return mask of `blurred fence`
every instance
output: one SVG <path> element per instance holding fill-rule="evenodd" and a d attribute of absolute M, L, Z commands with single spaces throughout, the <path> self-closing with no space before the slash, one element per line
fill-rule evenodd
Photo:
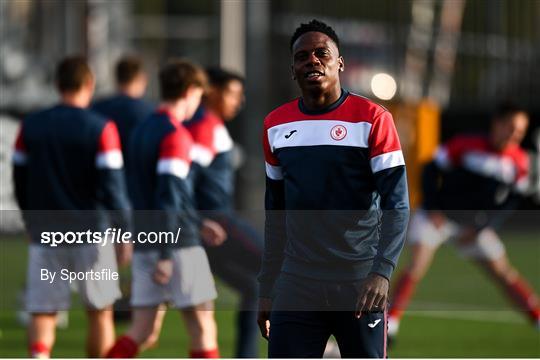
<path fill-rule="evenodd" d="M 485 0 L 364 0 L 314 1 L 294 0 L 210 0 L 190 1 L 168 0 L 76 0 L 1 0 L 0 6 L 0 111 L 19 117 L 58 99 L 51 89 L 54 64 L 66 54 L 86 53 L 98 79 L 97 97 L 113 91 L 112 65 L 124 53 L 138 53 L 145 60 L 151 79 L 147 97 L 157 100 L 155 76 L 159 65 L 169 56 L 187 56 L 205 65 L 225 64 L 246 74 L 247 103 L 244 112 L 229 126 L 235 140 L 246 149 L 246 161 L 237 178 L 244 191 L 237 195 L 242 208 L 261 208 L 264 178 L 259 138 L 264 115 L 281 103 L 299 94 L 296 85 L 290 78 L 289 38 L 299 23 L 318 17 L 333 26 L 341 38 L 346 67 L 342 80 L 345 86 L 368 97 L 374 97 L 372 85 L 373 76 L 378 73 L 387 73 L 397 82 L 397 92 L 391 101 L 380 100 L 384 105 L 431 96 L 439 100 L 443 110 L 442 137 L 450 129 L 484 123 L 490 109 L 499 98 L 514 98 L 533 110 L 533 127 L 538 126 L 540 82 L 540 1 Z M 482 120 L 472 122 L 461 114 L 481 113 Z"/>

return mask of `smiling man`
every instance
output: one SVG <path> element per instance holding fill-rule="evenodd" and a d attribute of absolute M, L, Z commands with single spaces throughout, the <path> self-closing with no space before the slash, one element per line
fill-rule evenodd
<path fill-rule="evenodd" d="M 266 200 L 265 250 L 260 277 L 259 325 L 263 336 L 269 339 L 269 357 L 321 357 L 328 339 L 332 334 L 336 338 L 342 357 L 386 357 L 386 306 L 389 282 L 402 248 L 408 220 L 409 208 L 405 166 L 397 133 L 390 113 L 381 106 L 341 88 L 339 75 L 345 68 L 344 60 L 339 51 L 339 40 L 333 29 L 320 21 L 313 20 L 300 26 L 291 38 L 292 74 L 301 91 L 301 97 L 274 110 L 265 118 L 263 139 L 267 179 Z"/>

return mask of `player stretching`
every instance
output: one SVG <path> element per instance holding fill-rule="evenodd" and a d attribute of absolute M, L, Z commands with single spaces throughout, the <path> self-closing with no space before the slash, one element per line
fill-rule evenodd
<path fill-rule="evenodd" d="M 104 269 L 116 271 L 116 264 L 113 247 L 99 244 L 50 247 L 40 244 L 40 230 L 52 228 L 56 231 L 104 231 L 105 224 L 95 210 L 102 208 L 116 210 L 126 210 L 128 205 L 122 169 L 123 163 L 118 134 L 115 123 L 85 109 L 90 103 L 94 88 L 94 78 L 84 58 L 72 57 L 64 60 L 57 66 L 56 83 L 61 99 L 60 104 L 25 118 L 17 138 L 13 160 L 16 197 L 20 207 L 24 211 L 27 228 L 30 234 L 29 261 L 27 277 L 27 309 L 32 315 L 28 332 L 30 357 L 49 357 L 55 340 L 56 312 L 70 308 L 70 282 L 57 279 L 51 282 L 41 280 L 40 275 L 42 269 L 59 273 L 63 269 L 76 272 L 92 270 L 98 272 Z M 87 311 L 88 319 L 87 356 L 92 357 L 102 357 L 114 341 L 114 328 L 111 306 L 120 295 L 117 281 L 86 279 L 76 284 Z M 117 225 L 125 225 L 128 217 L 120 211 Z"/>
<path fill-rule="evenodd" d="M 197 164 L 195 174 L 195 189 L 197 208 L 220 223 L 227 233 L 227 240 L 221 246 L 207 246 L 206 250 L 210 261 L 212 271 L 229 285 L 239 292 L 241 299 L 237 322 L 238 328 L 236 350 L 236 357 L 243 358 L 258 357 L 258 332 L 256 320 L 257 288 L 256 276 L 259 270 L 262 252 L 262 238 L 249 224 L 242 220 L 233 212 L 234 171 L 232 156 L 233 143 L 223 122 L 230 121 L 236 116 L 244 100 L 243 81 L 242 77 L 219 68 L 212 68 L 207 71 L 210 84 L 209 90 L 203 99 L 203 104 L 192 119 L 184 125 L 192 135 L 195 143 L 194 160 Z"/>
<path fill-rule="evenodd" d="M 216 293 L 206 254 L 199 240 L 199 225 L 208 241 L 221 242 L 225 236 L 221 227 L 208 220 L 201 222 L 195 214 L 188 176 L 190 171 L 192 138 L 181 123 L 192 116 L 197 108 L 207 82 L 204 70 L 186 61 L 172 61 L 161 70 L 159 76 L 162 101 L 157 112 L 137 126 L 132 135 L 129 150 L 133 175 L 128 181 L 134 181 L 130 186 L 135 214 L 135 225 L 137 232 L 168 231 L 175 233 L 181 228 L 181 235 L 179 243 L 136 243 L 132 266 L 133 277 L 131 302 L 134 309 L 132 323 L 126 334 L 117 340 L 107 357 L 120 358 L 130 358 L 157 340 L 161 326 L 160 305 L 168 301 L 183 314 L 190 338 L 190 356 L 200 358 L 214 358 L 219 356 L 216 325 L 214 318 L 213 303 Z"/>
<path fill-rule="evenodd" d="M 269 338 L 269 357 L 322 357 L 329 335 L 335 335 L 342 357 L 386 357 L 386 305 L 390 278 L 403 245 L 409 212 L 405 166 L 397 133 L 391 115 L 387 110 L 365 98 L 348 92 L 340 87 L 339 72 L 344 71 L 344 61 L 339 52 L 339 40 L 332 28 L 321 22 L 314 20 L 300 26 L 291 38 L 292 74 L 301 91 L 301 97 L 274 110 L 265 118 L 263 140 L 267 174 L 265 244 L 260 282 L 259 326 L 264 337 Z"/>
<path fill-rule="evenodd" d="M 424 199 L 422 207 L 412 217 L 408 236 L 412 249 L 411 263 L 398 280 L 389 315 L 389 332 L 392 337 L 397 334 L 400 320 L 412 296 L 416 286 L 426 273 L 439 246 L 448 240 L 454 242 L 463 256 L 476 261 L 507 293 L 520 308 L 526 310 L 531 320 L 537 325 L 540 320 L 540 311 L 538 299 L 529 285 L 509 262 L 505 249 L 496 232 L 496 228 L 501 225 L 503 218 L 515 203 L 516 193 L 526 188 L 529 165 L 527 154 L 520 146 L 528 126 L 528 116 L 524 110 L 511 104 L 502 104 L 493 116 L 489 135 L 457 135 L 439 148 L 433 161 L 423 169 L 423 187 Z"/>

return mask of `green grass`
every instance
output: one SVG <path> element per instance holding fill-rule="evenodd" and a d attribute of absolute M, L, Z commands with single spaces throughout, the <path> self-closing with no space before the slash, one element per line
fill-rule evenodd
<path fill-rule="evenodd" d="M 444 246 L 438 253 L 430 272 L 419 286 L 410 311 L 404 317 L 396 346 L 388 353 L 392 357 L 540 357 L 540 332 L 535 330 L 518 311 L 514 311 L 500 291 L 475 265 L 460 259 L 452 248 Z M 25 330 L 17 324 L 15 319 L 16 295 L 24 283 L 26 260 L 26 245 L 21 239 L 9 240 L 0 239 L 0 357 L 26 357 L 26 345 Z M 515 266 L 531 283 L 536 290 L 540 290 L 540 240 L 538 234 L 521 235 L 513 234 L 504 237 L 510 258 Z M 166 317 L 158 347 L 144 353 L 143 357 L 187 357 L 187 338 L 178 313 L 170 310 Z M 69 329 L 59 330 L 53 357 L 84 357 L 85 321 L 83 310 L 71 310 Z M 216 314 L 219 330 L 219 342 L 222 356 L 229 357 L 233 356 L 235 334 L 234 312 L 230 310 L 218 310 Z M 219 299 L 217 309 L 231 309 L 237 300 L 234 293 L 218 282 Z M 401 260 L 401 266 L 408 262 L 408 254 L 405 250 Z M 266 343 L 261 341 L 261 357 L 265 357 Z M 118 325 L 117 332 L 121 333 L 127 325 Z"/>

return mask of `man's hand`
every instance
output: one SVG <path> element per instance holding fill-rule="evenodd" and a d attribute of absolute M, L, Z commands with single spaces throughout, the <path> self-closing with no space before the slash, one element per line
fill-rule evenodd
<path fill-rule="evenodd" d="M 262 337 L 268 340 L 269 339 L 270 325 L 270 320 L 269 322 L 271 307 L 272 309 L 272 300 L 269 298 L 259 298 L 258 315 L 257 322 L 259 326 L 261 333 Z"/>
<path fill-rule="evenodd" d="M 153 276 L 154 281 L 159 284 L 164 285 L 168 283 L 171 277 L 173 270 L 173 264 L 172 260 L 168 259 L 164 260 L 159 260 L 156 265 Z"/>
<path fill-rule="evenodd" d="M 205 245 L 214 247 L 219 246 L 226 240 L 227 236 L 225 231 L 220 224 L 215 221 L 207 219 L 202 220 L 202 225 L 200 231 L 201 238 Z"/>
<path fill-rule="evenodd" d="M 431 222 L 432 222 L 436 229 L 439 229 L 446 224 L 447 220 L 447 219 L 445 215 L 442 211 L 433 210 L 428 212 L 428 216 Z"/>
<path fill-rule="evenodd" d="M 370 273 L 364 281 L 360 285 L 358 292 L 357 309 L 355 314 L 358 319 L 362 316 L 362 312 L 377 311 L 384 311 L 388 299 L 389 281 L 381 275 L 373 273 Z"/>

